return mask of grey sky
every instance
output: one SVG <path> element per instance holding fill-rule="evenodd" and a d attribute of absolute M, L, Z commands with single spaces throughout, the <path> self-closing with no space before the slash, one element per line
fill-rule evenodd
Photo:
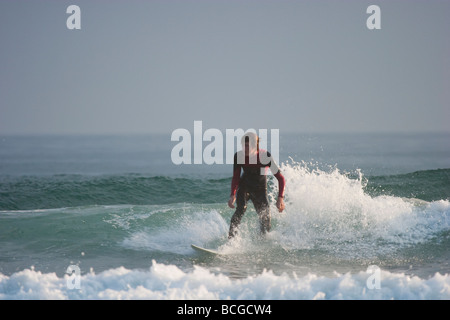
<path fill-rule="evenodd" d="M 194 120 L 203 120 L 203 128 L 262 128 L 304 132 L 372 132 L 449 131 L 450 113 L 450 1 L 286 1 L 248 0 L 74 1 L 0 1 L 0 134 L 69 133 L 128 133 L 171 132 L 178 127 L 192 130 Z M 81 30 L 68 30 L 66 9 L 71 3 L 81 7 Z M 381 30 L 368 30 L 366 9 L 371 3 L 381 7 Z"/>

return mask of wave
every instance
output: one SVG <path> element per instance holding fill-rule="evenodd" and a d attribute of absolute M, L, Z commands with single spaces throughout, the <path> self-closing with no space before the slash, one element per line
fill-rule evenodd
<path fill-rule="evenodd" d="M 108 205 L 131 204 L 137 205 L 191 202 L 200 202 L 207 203 L 222 202 L 225 196 L 229 191 L 229 179 L 188 178 L 182 177 L 156 176 L 148 176 L 140 174 L 124 174 L 120 175 L 107 175 L 97 176 L 75 175 L 33 176 L 3 177 L 0 181 L 0 210 L 21 210 L 42 209 L 96 205 Z"/>
<path fill-rule="evenodd" d="M 395 175 L 381 176 L 373 176 L 368 178 L 367 185 L 365 191 L 372 195 L 390 195 L 409 198 L 416 198 L 427 201 L 442 200 L 450 200 L 450 169 L 438 169 L 434 170 L 418 171 L 411 173 Z"/>
<path fill-rule="evenodd" d="M 366 192 L 367 182 L 361 173 L 355 178 L 342 173 L 336 168 L 327 172 L 317 169 L 313 169 L 302 163 L 283 165 L 282 169 L 286 176 L 287 212 L 279 218 L 278 238 L 287 247 L 297 249 L 320 248 L 353 259 L 360 257 L 375 257 L 381 255 L 394 255 L 401 249 L 431 241 L 436 238 L 446 238 L 446 233 L 450 228 L 450 201 L 442 200 L 429 202 L 416 199 L 385 195 L 373 196 Z"/>
<path fill-rule="evenodd" d="M 209 179 L 179 178 L 159 176 L 150 177 L 130 174 L 131 175 L 90 177 L 82 176 L 21 177 L 17 182 L 3 182 L 2 195 L 2 204 L 13 209 L 3 210 L 3 216 L 17 215 L 22 220 L 11 222 L 16 227 L 34 224 L 38 210 L 50 215 L 35 227 L 36 233 L 29 233 L 30 237 L 49 234 L 54 230 L 67 235 L 73 233 L 68 226 L 72 226 L 82 216 L 87 223 L 76 227 L 88 237 L 93 227 L 104 233 L 110 232 L 112 227 L 125 233 L 125 237 L 116 239 L 124 246 L 135 250 L 162 251 L 184 254 L 190 252 L 189 244 L 195 241 L 201 245 L 209 244 L 220 245 L 226 241 L 226 234 L 232 212 L 226 205 L 223 197 L 229 193 L 229 178 Z M 326 171 L 315 168 L 308 163 L 283 163 L 281 167 L 286 179 L 286 211 L 279 214 L 273 204 L 277 193 L 273 176 L 268 183 L 272 200 L 272 231 L 270 237 L 286 251 L 309 250 L 332 252 L 334 257 L 347 257 L 351 259 L 363 259 L 396 257 L 397 251 L 432 243 L 438 248 L 447 242 L 450 225 L 450 200 L 429 201 L 368 192 L 368 182 L 361 172 L 350 174 L 342 173 L 336 167 Z M 241 249 L 254 250 L 254 238 L 257 221 L 254 217 L 254 209 L 250 204 L 240 228 Z M 419 176 L 435 177 L 450 172 L 450 169 L 414 173 L 394 177 L 403 181 Z M 17 208 L 32 207 L 28 214 L 18 212 Z M 4 230 L 5 236 L 15 237 L 10 228 Z M 53 209 L 38 209 L 51 206 L 51 202 L 62 207 Z M 23 192 L 4 192 L 8 187 L 11 191 L 16 188 Z M 24 192 L 25 187 L 35 191 Z M 387 176 L 382 179 L 391 179 Z"/>
<path fill-rule="evenodd" d="M 373 275 L 369 269 L 355 274 L 336 274 L 331 277 L 321 276 L 311 273 L 301 277 L 284 274 L 276 275 L 270 271 L 265 271 L 259 275 L 237 280 L 222 274 L 215 274 L 205 268 L 196 266 L 192 271 L 184 271 L 174 265 L 165 265 L 153 261 L 149 270 L 130 270 L 123 267 L 107 270 L 97 274 L 92 271 L 77 278 L 75 274 L 59 277 L 53 273 L 42 273 L 29 268 L 9 276 L 0 274 L 0 299 L 158 299 L 197 300 L 206 299 L 259 300 L 322 299 L 450 299 L 450 274 L 442 275 L 438 273 L 427 279 L 383 270 L 379 270 L 379 286 L 371 284 Z"/>
<path fill-rule="evenodd" d="M 229 178 L 209 179 L 150 177 L 136 175 L 91 177 L 79 176 L 48 177 L 45 183 L 41 178 L 20 178 L 18 182 L 26 184 L 24 179 L 58 187 L 70 185 L 65 196 L 61 189 L 55 198 L 73 199 L 72 183 L 85 186 L 82 195 L 102 185 L 117 198 L 109 200 L 115 203 L 123 201 L 128 204 L 100 205 L 84 205 L 62 208 L 0 211 L 0 235 L 2 264 L 0 268 L 0 299 L 281 299 L 450 299 L 450 253 L 450 201 L 445 199 L 429 201 L 368 191 L 369 179 L 359 172 L 344 173 L 335 168 L 321 170 L 309 164 L 292 162 L 281 165 L 286 181 L 286 212 L 278 213 L 272 202 L 272 231 L 262 240 L 256 233 L 258 220 L 251 204 L 243 218 L 238 235 L 233 241 L 227 241 L 227 232 L 232 212 L 222 200 L 223 193 L 228 194 Z M 174 188 L 185 195 L 162 195 L 151 204 L 134 205 L 128 198 L 120 199 L 115 189 L 127 182 L 139 190 Z M 186 197 L 214 189 L 220 200 L 203 203 L 185 202 Z M 80 279 L 80 289 L 70 289 L 71 276 L 63 274 L 69 265 L 78 265 L 83 271 Z M 225 255 L 214 258 L 199 255 L 189 247 L 191 243 L 218 249 Z M 443 172 L 419 172 L 400 176 L 379 178 L 377 182 L 413 179 L 418 175 L 432 177 Z M 365 270 L 375 264 L 379 269 L 379 290 L 367 282 L 373 274 Z M 276 197 L 276 180 L 270 178 L 270 198 Z"/>
<path fill-rule="evenodd" d="M 98 176 L 86 175 L 72 175 L 63 174 L 46 176 L 0 176 L 0 210 L 21 210 L 44 209 L 96 205 L 118 205 L 122 204 L 143 205 L 178 203 L 221 203 L 226 202 L 230 187 L 231 177 L 153 176 L 141 174 L 102 175 Z M 372 196 L 388 195 L 398 197 L 415 198 L 427 201 L 444 200 L 450 200 L 450 169 L 420 171 L 403 175 L 374 176 L 366 177 L 360 172 L 347 173 L 339 172 L 341 176 L 364 182 L 362 191 Z M 335 169 L 321 171 L 311 164 L 301 164 L 311 174 L 327 174 Z M 283 166 L 283 170 L 289 171 L 298 164 L 293 163 Z M 293 179 L 303 179 L 308 177 L 303 175 Z M 273 183 L 270 188 L 275 189 Z M 308 183 L 307 178 L 303 184 Z"/>

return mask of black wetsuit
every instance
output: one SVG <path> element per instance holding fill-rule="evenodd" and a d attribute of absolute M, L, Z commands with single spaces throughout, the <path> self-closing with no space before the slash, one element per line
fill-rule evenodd
<path fill-rule="evenodd" d="M 255 158 L 244 157 L 241 151 L 234 155 L 233 176 L 231 188 L 231 196 L 236 195 L 236 210 L 231 219 L 229 234 L 229 238 L 232 238 L 236 233 L 241 220 L 247 208 L 248 199 L 252 201 L 259 218 L 260 224 L 260 232 L 263 234 L 271 230 L 271 221 L 269 203 L 267 193 L 267 178 L 264 172 L 269 168 L 278 181 L 279 193 L 279 197 L 283 197 L 284 191 L 285 180 L 278 167 L 272 158 L 269 152 L 261 149 Z M 241 177 L 241 170 L 244 171 Z"/>

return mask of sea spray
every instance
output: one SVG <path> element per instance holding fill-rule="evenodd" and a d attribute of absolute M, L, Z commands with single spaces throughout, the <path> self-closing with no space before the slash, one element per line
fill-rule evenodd
<path fill-rule="evenodd" d="M 353 259 L 363 256 L 370 257 L 394 252 L 402 248 L 427 241 L 439 232 L 449 228 L 449 201 L 441 201 L 440 210 L 431 209 L 437 206 L 436 202 L 429 203 L 391 196 L 371 196 L 365 192 L 366 180 L 360 171 L 352 174 L 342 173 L 336 168 L 330 168 L 329 172 L 303 162 L 299 163 L 292 161 L 282 165 L 281 169 L 286 178 L 286 190 L 287 198 L 286 213 L 276 215 L 279 225 L 276 232 L 279 241 L 283 243 L 286 248 L 295 249 L 321 249 Z"/>

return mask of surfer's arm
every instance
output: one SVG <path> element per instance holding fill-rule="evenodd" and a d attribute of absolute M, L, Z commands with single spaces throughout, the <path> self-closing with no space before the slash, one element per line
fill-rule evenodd
<path fill-rule="evenodd" d="M 231 208 L 235 208 L 234 204 L 236 200 L 236 193 L 239 185 L 240 179 L 241 169 L 241 165 L 238 165 L 237 160 L 237 152 L 234 157 L 233 174 L 231 185 L 231 190 L 230 197 L 228 202 L 228 206 Z"/>
<path fill-rule="evenodd" d="M 280 198 L 284 198 L 285 180 L 284 176 L 283 176 L 279 170 L 278 171 L 275 175 L 274 175 L 278 181 L 278 190 L 279 188 L 278 197 Z"/>
<path fill-rule="evenodd" d="M 285 181 L 284 177 L 279 170 L 274 176 L 276 177 L 278 181 L 279 193 L 278 198 L 276 204 L 277 209 L 278 207 L 279 212 L 282 212 L 285 208 L 284 199 L 284 195 Z"/>
<path fill-rule="evenodd" d="M 278 181 L 278 189 L 279 191 L 278 198 L 284 198 L 285 179 L 280 170 L 278 166 L 269 151 L 264 150 L 260 150 L 262 151 L 260 155 L 261 162 L 268 164 L 271 171 Z"/>
<path fill-rule="evenodd" d="M 232 181 L 231 192 L 230 197 L 228 202 L 228 206 L 231 208 L 235 208 L 234 204 L 236 200 L 236 192 L 239 184 L 240 178 L 240 168 L 235 170 L 234 171 Z"/>
<path fill-rule="evenodd" d="M 235 153 L 234 157 L 233 170 L 233 175 L 231 185 L 231 191 L 230 196 L 233 197 L 234 197 L 238 188 L 240 180 L 241 169 L 241 165 L 239 164 L 238 163 L 238 153 Z"/>
<path fill-rule="evenodd" d="M 285 179 L 280 170 L 274 159 L 272 157 L 270 153 L 270 152 L 264 150 L 261 154 L 263 161 L 265 160 L 266 162 L 269 166 L 272 173 L 276 178 L 278 182 L 278 196 L 276 204 L 277 209 L 278 208 L 279 212 L 282 212 L 285 208 L 284 199 L 285 183 Z"/>
<path fill-rule="evenodd" d="M 231 192 L 230 196 L 235 196 L 237 189 L 239 185 L 241 169 L 239 166 L 235 166 L 238 168 L 234 168 L 232 181 L 231 184 Z"/>

